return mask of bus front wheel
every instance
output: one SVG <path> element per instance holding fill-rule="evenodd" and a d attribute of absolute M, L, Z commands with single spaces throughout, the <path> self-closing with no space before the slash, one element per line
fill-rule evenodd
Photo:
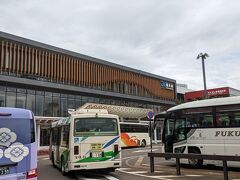
<path fill-rule="evenodd" d="M 54 153 L 52 151 L 52 155 L 51 159 L 53 167 L 56 167 L 54 157 Z"/>
<path fill-rule="evenodd" d="M 67 174 L 65 165 L 64 160 L 63 156 L 62 158 L 61 156 L 61 171 L 62 175 L 66 176 Z"/>
<path fill-rule="evenodd" d="M 146 141 L 144 140 L 142 140 L 141 145 L 141 147 L 146 147 Z"/>
<path fill-rule="evenodd" d="M 203 160 L 201 159 L 188 159 L 189 163 L 190 166 L 196 168 L 198 168 L 202 166 L 203 164 Z M 190 148 L 188 152 L 188 153 L 197 154 L 201 154 L 200 150 L 199 150 L 195 148 Z"/>

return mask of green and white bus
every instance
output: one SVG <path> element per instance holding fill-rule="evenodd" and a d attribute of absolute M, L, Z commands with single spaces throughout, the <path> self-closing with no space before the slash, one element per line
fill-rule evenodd
<path fill-rule="evenodd" d="M 107 110 L 93 109 L 80 109 L 80 110 L 72 112 L 70 116 L 53 123 L 52 125 L 50 149 L 50 158 L 52 162 L 53 166 L 60 168 L 63 175 L 71 171 L 85 170 L 98 169 L 105 169 L 110 171 L 114 171 L 117 168 L 121 167 L 121 159 L 120 132 L 119 119 L 117 115 L 108 114 Z"/>

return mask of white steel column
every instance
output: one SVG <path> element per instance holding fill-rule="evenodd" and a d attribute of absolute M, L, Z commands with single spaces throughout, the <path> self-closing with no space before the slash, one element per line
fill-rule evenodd
<path fill-rule="evenodd" d="M 40 145 L 40 124 L 37 124 L 37 143 L 38 147 L 37 145 L 39 151 Z"/>
<path fill-rule="evenodd" d="M 157 144 L 157 125 L 154 130 L 154 143 Z"/>

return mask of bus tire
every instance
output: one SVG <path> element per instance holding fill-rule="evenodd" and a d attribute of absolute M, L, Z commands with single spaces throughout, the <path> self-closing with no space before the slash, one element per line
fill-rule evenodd
<path fill-rule="evenodd" d="M 144 138 L 141 142 L 141 147 L 146 147 L 146 140 Z"/>
<path fill-rule="evenodd" d="M 55 162 L 54 157 L 54 153 L 52 151 L 52 155 L 51 159 L 53 167 L 55 168 L 56 166 L 54 160 Z"/>
<path fill-rule="evenodd" d="M 116 168 L 108 168 L 103 171 L 106 173 L 108 173 L 115 172 Z"/>
<path fill-rule="evenodd" d="M 64 157 L 62 155 L 61 160 L 61 167 L 60 165 L 61 169 L 61 172 L 63 176 L 66 176 L 67 175 L 66 168 L 64 164 Z"/>
<path fill-rule="evenodd" d="M 189 165 L 194 168 L 200 168 L 203 164 L 203 160 L 201 159 L 188 159 Z M 189 149 L 188 153 L 197 154 L 201 154 L 200 150 L 196 148 L 189 148 Z"/>

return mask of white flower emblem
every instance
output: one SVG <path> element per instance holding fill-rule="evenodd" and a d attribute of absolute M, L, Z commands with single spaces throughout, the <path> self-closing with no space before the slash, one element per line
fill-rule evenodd
<path fill-rule="evenodd" d="M 4 150 L 0 149 L 0 160 L 3 156 L 3 151 Z"/>
<path fill-rule="evenodd" d="M 9 148 L 7 148 L 4 152 L 5 157 L 10 159 L 13 162 L 18 162 L 23 161 L 21 160 L 29 154 L 29 151 L 28 147 L 25 146 L 21 143 L 16 143 L 12 144 Z"/>
<path fill-rule="evenodd" d="M 0 145 L 9 147 L 11 143 L 15 142 L 17 138 L 16 134 L 13 132 L 11 132 L 11 130 L 7 128 L 0 128 Z"/>

